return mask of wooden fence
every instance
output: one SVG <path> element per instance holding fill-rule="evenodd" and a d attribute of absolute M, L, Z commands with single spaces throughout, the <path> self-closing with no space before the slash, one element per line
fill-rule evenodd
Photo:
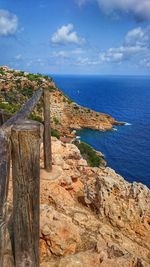
<path fill-rule="evenodd" d="M 43 131 L 43 125 L 37 121 L 28 120 L 29 115 L 44 93 L 44 133 L 42 136 L 44 139 L 44 166 L 47 171 L 50 172 L 52 168 L 51 147 L 50 109 L 49 89 L 38 89 L 35 93 L 26 103 L 20 111 L 10 118 L 8 120 L 9 114 L 2 112 L 0 114 L 0 124 L 3 124 L 0 128 L 0 267 L 39 267 L 39 224 L 40 190 L 40 152 L 41 134 Z M 10 164 L 12 158 L 12 170 L 13 192 L 13 200 L 12 225 L 9 225 L 8 214 L 8 192 L 10 172 Z"/>

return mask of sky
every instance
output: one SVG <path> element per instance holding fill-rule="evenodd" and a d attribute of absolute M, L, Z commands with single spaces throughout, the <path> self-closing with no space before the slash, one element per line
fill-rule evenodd
<path fill-rule="evenodd" d="M 110 75 L 150 75 L 150 0 L 32 0 L 28 1 L 22 0 L 0 0 L 0 65 L 6 65 L 12 68 L 28 71 L 35 73 L 55 74 L 59 74 Z"/>

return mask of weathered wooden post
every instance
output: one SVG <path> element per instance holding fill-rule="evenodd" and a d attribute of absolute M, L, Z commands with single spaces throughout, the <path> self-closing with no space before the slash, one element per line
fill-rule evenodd
<path fill-rule="evenodd" d="M 8 120 L 12 115 L 12 114 L 7 112 L 3 110 L 0 110 L 0 126 Z"/>
<path fill-rule="evenodd" d="M 14 221 L 14 243 L 15 261 L 16 267 L 39 267 L 39 235 L 40 237 L 39 228 L 39 201 L 40 197 L 39 193 L 40 189 L 40 142 L 40 130 L 41 124 L 37 122 L 33 121 L 23 121 L 12 127 L 12 133 L 11 137 L 12 143 L 12 165 L 13 187 L 13 205 L 14 213 L 13 211 Z"/>
<path fill-rule="evenodd" d="M 10 143 L 7 137 L 3 131 L 1 131 L 0 136 L 0 266 L 2 266 L 3 267 L 4 259 L 5 242 L 6 238 L 6 221 L 7 208 L 7 204 L 8 186 L 9 182 L 10 162 Z"/>
<path fill-rule="evenodd" d="M 49 173 L 52 169 L 52 159 L 51 142 L 51 133 L 50 116 L 50 93 L 48 89 L 44 89 L 44 143 L 43 141 L 44 147 L 44 167 Z"/>
<path fill-rule="evenodd" d="M 7 251 L 7 255 L 5 255 L 6 250 L 6 244 L 8 241 L 9 237 L 7 231 L 7 205 L 8 187 L 9 183 L 10 163 L 10 143 L 9 139 L 5 133 L 1 130 L 0 135 L 0 267 L 12 267 L 13 265 L 13 259 L 11 259 L 11 257 L 13 255 L 9 255 L 9 251 Z M 7 232 L 7 236 L 6 238 L 6 234 Z M 11 254 L 11 250 L 10 253 Z"/>

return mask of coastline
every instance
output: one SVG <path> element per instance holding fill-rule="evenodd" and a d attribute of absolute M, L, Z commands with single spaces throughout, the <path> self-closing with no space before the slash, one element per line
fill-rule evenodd
<path fill-rule="evenodd" d="M 95 111 L 77 104 L 71 99 L 64 94 L 61 90 L 57 88 L 52 78 L 38 74 L 33 74 L 16 70 L 10 69 L 7 67 L 0 67 L 0 108 L 12 113 L 16 112 L 25 101 L 32 96 L 33 92 L 39 87 L 44 88 L 46 87 L 49 88 L 51 95 L 50 103 L 51 113 L 51 124 L 54 129 L 58 131 L 61 136 L 70 135 L 73 129 L 77 129 L 88 128 L 103 131 L 111 130 L 114 125 L 123 125 L 123 123 L 117 121 L 109 115 Z M 43 116 L 42 111 L 40 105 L 39 105 L 33 114 L 33 119 L 43 120 Z"/>
<path fill-rule="evenodd" d="M 80 147 L 81 151 L 73 144 L 63 142 L 52 136 L 52 164 L 53 168 L 51 173 L 47 173 L 43 168 L 43 146 L 41 145 L 40 161 L 41 171 L 40 180 L 41 178 L 40 233 L 40 246 L 41 262 L 40 267 L 56 266 L 58 267 L 75 266 L 79 265 L 85 267 L 129 266 L 134 267 L 138 266 L 147 267 L 150 265 L 150 259 L 149 255 L 150 247 L 150 190 L 144 185 L 140 183 L 129 183 L 112 169 L 103 164 L 96 166 L 92 166 L 93 161 L 89 163 L 89 159 L 86 155 L 91 155 L 91 148 L 87 146 Z M 72 125 L 80 129 L 84 126 L 100 130 L 110 130 L 118 122 L 110 116 L 105 114 L 96 112 L 78 105 L 69 99 L 59 90 L 55 86 L 54 82 L 35 75 L 17 72 L 9 73 L 12 83 L 5 79 L 1 85 L 1 106 L 6 107 L 11 111 L 15 112 L 17 105 L 14 101 L 20 101 L 21 106 L 24 102 L 36 88 L 37 84 L 41 81 L 40 86 L 48 86 L 51 93 L 52 121 L 52 125 L 63 134 L 72 130 Z M 39 105 L 34 115 L 34 119 L 39 119 L 42 113 L 41 107 Z M 12 203 L 12 183 L 10 183 L 9 190 L 9 198 L 10 212 Z M 95 154 L 100 152 L 93 151 L 94 164 L 99 163 Z M 102 154 L 98 155 L 103 158 Z M 89 120 L 93 115 L 93 119 Z M 14 90 L 14 83 L 16 86 Z"/>

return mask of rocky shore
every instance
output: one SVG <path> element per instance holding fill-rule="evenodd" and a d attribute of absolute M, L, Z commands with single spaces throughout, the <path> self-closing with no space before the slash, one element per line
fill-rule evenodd
<path fill-rule="evenodd" d="M 111 130 L 114 125 L 119 125 L 121 124 L 109 115 L 94 111 L 90 109 L 81 106 L 74 102 L 66 96 L 64 95 L 62 91 L 58 89 L 52 79 L 47 76 L 43 76 L 39 74 L 32 74 L 25 72 L 10 69 L 7 67 L 0 67 L 0 107 L 8 111 L 13 112 L 17 111 L 32 95 L 34 91 L 38 88 L 49 88 L 51 95 L 50 105 L 51 107 L 51 123 L 53 128 L 59 131 L 60 135 L 69 135 L 72 131 L 74 129 L 88 128 L 105 131 L 106 130 Z M 42 103 L 37 106 L 32 118 L 38 119 L 42 121 Z"/>

